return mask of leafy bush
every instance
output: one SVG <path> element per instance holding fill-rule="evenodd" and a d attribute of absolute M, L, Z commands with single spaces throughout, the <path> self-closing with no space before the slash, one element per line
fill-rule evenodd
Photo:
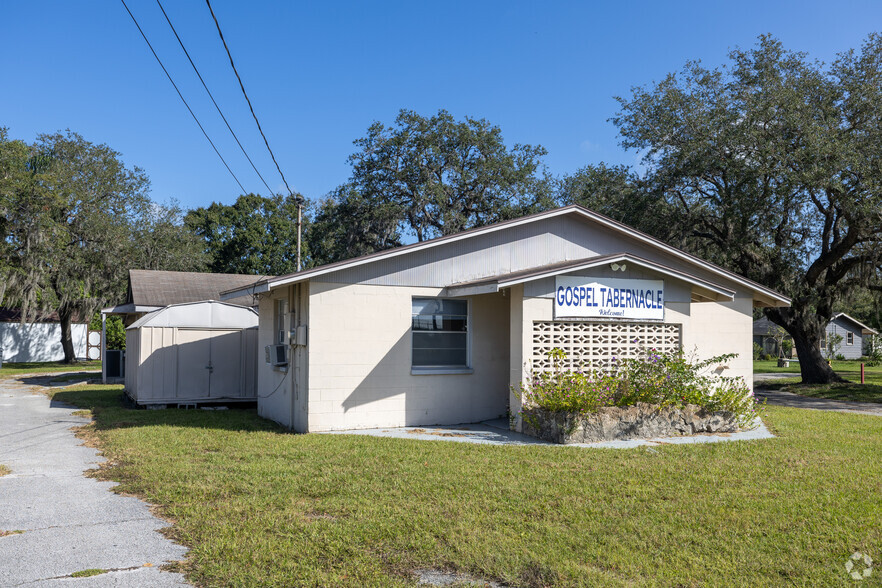
<path fill-rule="evenodd" d="M 113 350 L 125 350 L 126 344 L 126 336 L 125 327 L 120 316 L 116 315 L 111 315 L 106 318 L 105 324 L 106 344 L 106 349 Z M 95 313 L 92 318 L 89 324 L 89 329 L 95 331 L 101 331 L 101 317 L 100 313 Z"/>
<path fill-rule="evenodd" d="M 753 343 L 753 360 L 761 360 L 764 354 L 764 349 L 761 345 L 757 343 Z"/>
<path fill-rule="evenodd" d="M 838 361 L 845 361 L 846 359 L 844 355 L 840 353 L 835 355 L 834 359 Z"/>
<path fill-rule="evenodd" d="M 639 358 L 620 360 L 609 373 L 597 371 L 586 372 L 563 369 L 566 353 L 557 348 L 548 353 L 552 361 L 552 370 L 532 373 L 529 381 L 515 391 L 521 399 L 522 408 L 539 407 L 552 412 L 564 412 L 585 415 L 605 406 L 630 406 L 641 402 L 663 407 L 682 408 L 689 404 L 696 405 L 711 411 L 728 411 L 735 414 L 739 425 L 743 427 L 753 422 L 757 416 L 756 403 L 751 391 L 741 378 L 717 377 L 703 374 L 710 366 L 733 359 L 737 354 L 720 355 L 703 361 L 694 361 L 681 351 L 672 353 L 659 353 L 654 350 L 645 351 Z"/>

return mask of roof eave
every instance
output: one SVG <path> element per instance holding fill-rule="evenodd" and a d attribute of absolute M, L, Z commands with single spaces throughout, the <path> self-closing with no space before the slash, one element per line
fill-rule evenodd
<path fill-rule="evenodd" d="M 252 295 L 252 296 L 270 291 L 270 287 L 268 282 L 261 282 L 243 288 L 239 288 L 222 292 L 220 294 L 220 301 L 227 301 L 241 296 Z"/>

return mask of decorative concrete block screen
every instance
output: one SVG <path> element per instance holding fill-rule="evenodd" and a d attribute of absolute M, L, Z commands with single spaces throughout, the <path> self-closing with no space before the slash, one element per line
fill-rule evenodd
<path fill-rule="evenodd" d="M 643 350 L 653 348 L 661 352 L 669 352 L 679 350 L 681 342 L 681 324 L 611 322 L 590 322 L 572 321 L 568 322 L 534 321 L 533 335 L 532 367 L 534 371 L 550 370 L 553 366 L 548 354 L 553 348 L 560 348 L 568 355 L 562 367 L 569 370 L 611 370 L 615 359 L 638 357 Z"/>

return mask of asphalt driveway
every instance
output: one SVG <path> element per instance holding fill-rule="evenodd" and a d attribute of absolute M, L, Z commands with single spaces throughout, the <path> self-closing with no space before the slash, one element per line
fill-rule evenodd
<path fill-rule="evenodd" d="M 781 379 L 799 377 L 799 374 L 787 373 L 763 373 L 754 375 L 754 385 L 756 398 L 765 399 L 768 405 L 773 405 L 799 408 L 868 414 L 882 416 L 882 404 L 861 402 L 841 401 L 803 396 L 788 392 L 775 390 L 770 390 L 763 388 L 763 383 Z"/>
<path fill-rule="evenodd" d="M 16 379 L 0 380 L 0 464 L 7 466 L 12 472 L 0 478 L 0 586 L 175 586 L 187 585 L 182 575 L 159 570 L 164 563 L 185 559 L 186 549 L 165 538 L 157 530 L 170 525 L 152 515 L 147 504 L 136 498 L 118 495 L 109 490 L 116 484 L 85 477 L 84 472 L 105 460 L 95 450 L 82 445 L 70 429 L 88 422 L 86 418 L 72 415 L 74 408 L 49 400 L 39 389 Z M 70 577 L 86 570 L 107 571 L 90 577 Z"/>

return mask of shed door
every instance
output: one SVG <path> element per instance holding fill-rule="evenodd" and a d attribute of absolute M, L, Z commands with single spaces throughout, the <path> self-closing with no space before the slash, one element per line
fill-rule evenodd
<path fill-rule="evenodd" d="M 177 398 L 184 399 L 234 398 L 244 396 L 242 382 L 242 335 L 240 330 L 214 330 L 178 329 L 177 346 L 178 359 Z"/>
<path fill-rule="evenodd" d="M 177 353 L 178 357 L 177 374 L 177 397 L 192 399 L 205 397 L 209 396 L 211 354 L 211 331 L 189 330 L 179 329 L 177 335 Z"/>
<path fill-rule="evenodd" d="M 230 331 L 212 331 L 211 344 L 211 357 L 210 396 L 218 398 L 223 397 L 238 397 L 243 396 L 242 375 L 242 332 L 238 330 Z"/>

